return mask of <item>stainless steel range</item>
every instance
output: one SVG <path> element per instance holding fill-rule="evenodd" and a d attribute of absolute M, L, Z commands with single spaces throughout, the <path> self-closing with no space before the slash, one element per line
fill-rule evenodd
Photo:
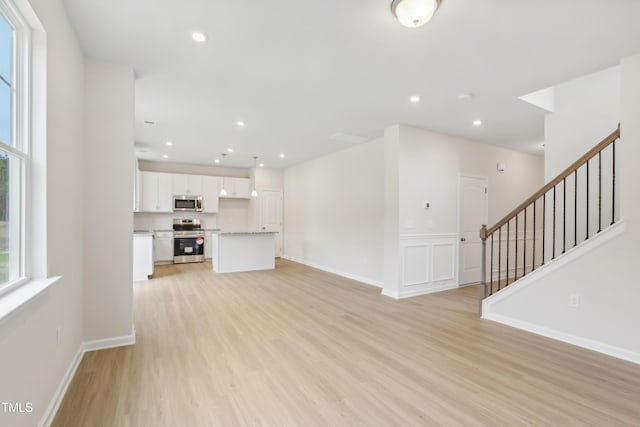
<path fill-rule="evenodd" d="M 174 241 L 174 263 L 191 263 L 204 261 L 204 245 L 205 233 L 201 226 L 200 219 L 173 219 Z"/>

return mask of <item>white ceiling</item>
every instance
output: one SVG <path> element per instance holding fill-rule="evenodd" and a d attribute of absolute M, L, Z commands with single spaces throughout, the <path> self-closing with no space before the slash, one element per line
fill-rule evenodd
<path fill-rule="evenodd" d="M 543 111 L 518 99 L 522 95 L 617 64 L 620 58 L 640 52 L 640 0 L 444 0 L 432 21 L 419 29 L 402 28 L 390 12 L 390 0 L 108 0 L 63 0 L 86 54 L 91 57 L 132 65 L 136 72 L 136 153 L 140 158 L 162 161 L 162 154 L 167 153 L 171 162 L 210 164 L 219 153 L 232 146 L 235 151 L 227 159 L 228 166 L 251 167 L 254 154 L 269 167 L 286 167 L 347 147 L 351 144 L 328 139 L 337 132 L 376 139 L 387 126 L 400 123 L 526 151 L 535 152 L 543 138 Z M 194 30 L 208 34 L 208 42 L 198 45 L 190 36 Z M 474 92 L 473 101 L 459 101 L 459 93 Z M 423 99 L 417 106 L 407 100 L 415 93 Z M 485 122 L 480 128 L 471 124 L 475 118 Z M 246 128 L 239 129 L 236 120 L 246 121 Z M 144 126 L 143 120 L 155 121 L 156 126 Z M 163 143 L 169 139 L 175 144 L 169 149 Z"/>

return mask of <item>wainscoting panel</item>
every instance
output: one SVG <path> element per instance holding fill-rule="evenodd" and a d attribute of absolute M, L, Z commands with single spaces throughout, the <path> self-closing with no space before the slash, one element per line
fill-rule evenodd
<path fill-rule="evenodd" d="M 398 298 L 403 298 L 425 294 L 457 287 L 457 234 L 438 234 L 436 235 L 400 235 L 401 257 L 401 287 Z"/>

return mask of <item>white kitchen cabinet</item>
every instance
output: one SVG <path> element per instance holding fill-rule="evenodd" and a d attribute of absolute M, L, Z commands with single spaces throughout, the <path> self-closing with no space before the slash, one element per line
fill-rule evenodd
<path fill-rule="evenodd" d="M 246 178 L 223 177 L 225 178 L 220 178 L 220 190 L 223 184 L 227 192 L 227 196 L 219 196 L 222 198 L 235 198 L 246 199 L 250 198 L 250 180 Z"/>
<path fill-rule="evenodd" d="M 213 176 L 203 176 L 203 190 L 202 194 L 203 198 L 203 213 L 217 213 L 219 206 L 219 184 L 220 178 Z"/>
<path fill-rule="evenodd" d="M 133 240 L 133 280 L 135 281 L 148 280 L 149 276 L 153 275 L 154 268 L 153 263 L 153 235 L 150 231 L 145 233 L 134 233 Z"/>
<path fill-rule="evenodd" d="M 173 247 L 174 239 L 172 231 L 156 231 L 154 241 L 155 257 L 154 261 L 157 263 L 162 263 L 173 262 L 174 252 Z"/>
<path fill-rule="evenodd" d="M 203 175 L 173 174 L 173 195 L 188 195 L 203 196 Z"/>
<path fill-rule="evenodd" d="M 173 182 L 173 177 L 171 173 L 146 172 L 140 172 L 140 186 L 141 190 L 140 201 L 140 212 L 172 212 Z"/>

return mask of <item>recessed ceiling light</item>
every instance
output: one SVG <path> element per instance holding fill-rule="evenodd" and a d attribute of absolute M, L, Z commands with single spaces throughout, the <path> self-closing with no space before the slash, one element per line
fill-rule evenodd
<path fill-rule="evenodd" d="M 265 166 L 264 163 L 260 163 L 259 166 L 260 167 L 264 167 Z"/>
<path fill-rule="evenodd" d="M 285 153 L 284 155 L 283 153 L 278 156 L 281 158 L 285 158 Z"/>
<path fill-rule="evenodd" d="M 220 163 L 220 160 L 219 159 L 215 159 L 214 162 L 216 163 Z"/>
<path fill-rule="evenodd" d="M 148 126 L 154 126 L 155 124 L 155 122 L 154 121 L 146 120 L 142 122 L 144 123 L 144 124 Z"/>
<path fill-rule="evenodd" d="M 198 42 L 203 42 L 207 40 L 207 36 L 203 33 L 199 32 L 195 32 L 191 34 L 193 39 L 194 40 Z"/>
<path fill-rule="evenodd" d="M 474 93 L 470 92 L 464 92 L 459 94 L 458 94 L 457 98 L 461 101 L 469 101 L 474 99 L 475 95 Z"/>
<path fill-rule="evenodd" d="M 245 122 L 243 121 L 237 121 L 236 124 L 238 127 L 243 127 L 245 126 Z"/>
<path fill-rule="evenodd" d="M 481 126 L 483 124 L 482 120 L 474 120 L 473 123 L 474 126 Z"/>
<path fill-rule="evenodd" d="M 166 141 L 165 144 L 167 146 L 173 146 L 173 142 L 171 141 Z"/>
<path fill-rule="evenodd" d="M 414 103 L 419 103 L 421 99 L 420 96 L 416 95 L 414 95 L 409 98 L 409 100 L 410 102 L 416 104 Z"/>
<path fill-rule="evenodd" d="M 234 151 L 233 148 L 229 148 L 228 147 L 227 152 L 232 153 Z"/>
<path fill-rule="evenodd" d="M 165 159 L 168 159 L 169 158 L 168 154 L 164 154 L 162 157 Z"/>

